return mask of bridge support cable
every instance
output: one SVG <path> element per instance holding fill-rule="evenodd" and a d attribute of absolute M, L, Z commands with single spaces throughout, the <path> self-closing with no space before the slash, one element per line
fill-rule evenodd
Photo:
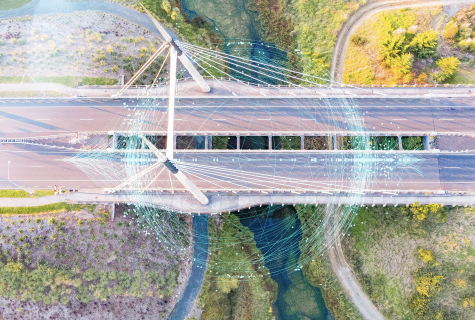
<path fill-rule="evenodd" d="M 256 61 L 249 59 L 220 52 L 197 46 L 192 45 L 187 43 L 179 43 L 189 50 L 189 52 L 195 52 L 203 54 L 214 55 L 217 59 L 219 55 L 221 59 L 228 60 L 232 61 L 237 64 L 239 63 L 245 65 L 256 68 Z M 308 77 L 314 78 L 328 83 L 328 79 L 309 75 L 294 71 L 286 68 L 275 66 L 259 61 L 257 64 L 259 68 L 271 72 L 295 79 L 301 81 L 303 81 L 314 84 L 318 84 L 318 83 L 284 73 L 283 71 L 287 71 L 293 73 L 299 74 Z M 259 65 L 266 66 L 270 68 L 274 68 L 280 71 L 276 71 L 271 69 L 265 69 Z M 330 86 L 326 86 L 324 87 L 331 88 Z"/>
<path fill-rule="evenodd" d="M 241 80 L 236 78 L 231 75 L 226 73 L 218 68 L 205 61 L 200 61 L 205 63 L 209 66 L 213 68 L 217 71 L 220 72 L 236 81 L 245 85 L 249 88 L 250 88 L 258 92 L 259 92 L 259 90 L 248 84 L 247 84 Z M 223 82 L 218 79 L 204 67 L 190 56 L 190 59 L 197 65 L 205 72 L 209 75 L 215 80 L 219 82 L 222 86 L 234 95 L 236 95 L 233 91 L 226 86 L 225 86 Z"/>
<path fill-rule="evenodd" d="M 262 80 L 251 76 L 243 72 L 221 63 L 217 62 L 214 60 L 210 58 L 206 57 L 203 58 L 209 61 L 211 61 L 225 68 L 227 68 L 233 71 L 241 74 L 258 82 L 260 82 L 268 86 L 272 86 L 270 84 Z"/>
<path fill-rule="evenodd" d="M 152 185 L 164 170 L 166 167 L 164 166 L 160 172 L 151 180 L 149 184 L 145 186 L 141 192 L 143 193 L 144 192 Z"/>
<path fill-rule="evenodd" d="M 265 76 L 288 84 L 294 86 L 298 86 L 296 84 L 278 77 L 256 70 L 256 62 L 251 60 L 245 59 L 250 62 L 245 62 L 237 60 L 238 57 L 227 54 L 219 54 L 213 51 L 209 50 L 204 50 L 200 48 L 186 51 L 192 54 L 194 53 L 194 57 L 202 58 L 202 54 L 210 60 L 216 59 L 225 62 L 232 61 L 232 63 L 238 67 L 245 69 L 254 73 L 258 73 Z M 281 72 L 263 68 L 259 66 L 257 69 L 283 76 L 292 78 L 297 80 L 306 82 L 310 84 L 317 84 L 317 83 L 286 74 Z M 331 87 L 322 85 L 327 88 Z M 257 64 L 260 65 L 261 63 Z"/>
<path fill-rule="evenodd" d="M 223 178 L 228 179 L 232 179 L 238 177 L 246 181 L 257 181 L 252 183 L 255 185 L 260 185 L 272 189 L 278 190 L 283 188 L 286 189 L 309 189 L 312 187 L 316 189 L 323 189 L 330 192 L 332 191 L 345 190 L 349 192 L 361 192 L 361 189 L 355 190 L 350 186 L 346 186 L 342 185 L 338 186 L 334 183 L 326 182 L 319 182 L 276 176 L 261 174 L 253 172 L 245 173 L 239 170 L 227 169 L 216 167 L 212 167 L 206 170 L 201 167 L 194 164 L 187 166 L 180 162 L 180 168 L 185 172 L 198 174 L 207 176 L 207 177 L 227 182 L 232 184 L 239 185 L 238 183 L 228 180 L 222 180 Z M 264 181 L 271 181 L 270 185 L 263 182 Z M 247 188 L 246 186 L 240 185 L 241 186 Z"/>
<path fill-rule="evenodd" d="M 176 36 L 173 37 L 152 15 L 141 3 L 141 5 L 147 15 L 151 20 L 158 30 L 166 42 L 170 44 L 178 53 L 178 58 L 183 65 L 200 87 L 202 91 L 206 93 L 210 91 L 211 89 L 199 72 L 193 65 L 186 56 L 182 54 L 181 50 L 174 41 L 179 40 Z"/>
<path fill-rule="evenodd" d="M 161 72 L 170 54 L 170 49 L 169 51 L 168 49 L 167 54 L 159 70 L 158 71 L 156 76 L 151 86 L 152 89 L 155 84 L 157 80 L 158 79 Z"/>
<path fill-rule="evenodd" d="M 124 86 L 116 95 L 117 96 L 121 96 L 143 73 L 160 55 L 163 51 L 168 45 L 167 43 L 163 43 L 160 47 L 149 59 L 136 73 Z"/>
<path fill-rule="evenodd" d="M 187 178 L 165 155 L 156 148 L 156 146 L 151 143 L 142 133 L 138 133 L 138 135 L 142 140 L 157 157 L 159 164 L 163 164 L 182 184 L 190 193 L 203 204 L 207 204 L 209 201 L 207 197 L 198 189 L 196 185 Z M 170 176 L 170 183 L 171 181 L 171 174 Z"/>

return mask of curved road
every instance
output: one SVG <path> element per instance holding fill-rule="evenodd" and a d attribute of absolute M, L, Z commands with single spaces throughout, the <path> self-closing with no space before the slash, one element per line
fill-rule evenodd
<path fill-rule="evenodd" d="M 475 3 L 475 0 L 386 0 L 382 1 L 376 1 L 362 7 L 358 10 L 346 21 L 339 32 L 334 50 L 331 66 L 331 80 L 333 81 L 342 82 L 342 78 L 344 69 L 344 63 L 347 49 L 351 36 L 362 23 L 369 17 L 374 14 L 382 11 L 406 8 L 448 5 L 455 4 L 464 4 Z"/>

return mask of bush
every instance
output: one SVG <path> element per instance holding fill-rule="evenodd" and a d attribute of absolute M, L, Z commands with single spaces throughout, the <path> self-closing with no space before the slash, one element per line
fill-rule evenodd
<path fill-rule="evenodd" d="M 442 58 L 437 61 L 436 63 L 440 70 L 432 75 L 435 80 L 440 83 L 441 82 L 445 81 L 453 76 L 458 70 L 460 65 L 460 60 L 456 57 L 445 57 L 447 58 Z"/>
<path fill-rule="evenodd" d="M 452 42 L 458 32 L 458 26 L 456 21 L 452 20 L 445 26 L 443 33 L 442 34 L 444 38 L 445 39 L 450 42 Z"/>
<path fill-rule="evenodd" d="M 422 33 L 417 34 L 413 39 L 410 44 L 410 51 L 414 54 L 417 59 L 423 59 L 436 56 L 437 53 L 438 37 L 437 33 L 432 30 L 430 31 L 426 31 Z"/>
<path fill-rule="evenodd" d="M 118 80 L 116 79 L 100 77 L 86 77 L 81 80 L 83 85 L 114 85 L 118 83 Z"/>

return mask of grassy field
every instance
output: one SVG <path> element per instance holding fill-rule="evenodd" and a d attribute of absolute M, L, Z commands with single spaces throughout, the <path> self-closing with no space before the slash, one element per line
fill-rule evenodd
<path fill-rule="evenodd" d="M 441 207 L 437 205 L 423 206 L 412 205 L 408 207 L 368 207 L 360 209 L 349 231 L 350 236 L 345 238 L 344 247 L 346 255 L 366 293 L 388 319 L 473 319 L 475 315 L 475 237 L 475 210 L 461 207 Z"/>
<path fill-rule="evenodd" d="M 82 205 L 74 204 L 70 204 L 62 202 L 55 203 L 41 206 L 23 207 L 0 207 L 0 214 L 31 214 L 48 212 L 57 211 L 69 211 L 80 210 L 84 208 L 88 207 L 93 211 L 93 207 Z"/>
<path fill-rule="evenodd" d="M 23 190 L 0 190 L 0 198 L 23 198 L 38 197 L 54 195 L 54 191 L 52 190 L 35 190 L 34 194 L 32 195 L 31 195 L 27 192 Z"/>
<path fill-rule="evenodd" d="M 18 8 L 22 6 L 27 3 L 31 2 L 33 0 L 3 0 L 1 1 L 0 2 L 0 11 L 8 10 Z"/>
<path fill-rule="evenodd" d="M 33 81 L 30 77 L 8 76 L 0 76 L 0 83 L 34 83 L 34 81 L 37 83 L 55 83 L 64 85 L 70 87 L 76 87 L 79 85 L 113 85 L 118 83 L 118 80 L 113 78 L 95 77 L 85 77 L 69 76 L 53 77 L 35 76 Z"/>

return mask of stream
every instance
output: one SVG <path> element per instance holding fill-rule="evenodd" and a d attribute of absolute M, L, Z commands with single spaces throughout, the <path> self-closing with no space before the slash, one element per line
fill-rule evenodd
<path fill-rule="evenodd" d="M 278 320 L 293 320 L 297 319 L 314 320 L 334 320 L 326 307 L 320 289 L 309 284 L 305 279 L 301 270 L 297 268 L 297 262 L 300 256 L 299 243 L 302 237 L 299 220 L 295 214 L 288 214 L 293 208 L 277 206 L 269 207 L 262 207 L 264 213 L 258 216 L 251 214 L 247 215 L 245 210 L 238 215 L 242 224 L 247 227 L 253 232 L 257 247 L 264 256 L 265 263 L 271 273 L 271 277 L 278 285 L 278 293 L 274 308 L 278 313 Z M 252 209 L 247 212 L 252 213 Z"/>

